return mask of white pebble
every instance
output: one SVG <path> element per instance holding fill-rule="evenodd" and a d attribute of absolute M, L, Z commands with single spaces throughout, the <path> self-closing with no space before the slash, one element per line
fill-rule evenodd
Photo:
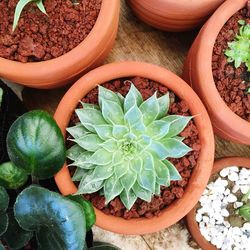
<path fill-rule="evenodd" d="M 250 231 L 250 222 L 246 222 L 245 224 L 244 222 L 243 228 L 244 230 L 249 231 Z"/>
<path fill-rule="evenodd" d="M 196 216 L 196 220 L 197 222 L 201 222 L 202 218 L 202 217 L 200 213 L 197 213 Z"/>
<path fill-rule="evenodd" d="M 229 203 L 236 202 L 237 201 L 237 197 L 235 195 L 231 194 L 229 194 L 226 199 Z"/>
<path fill-rule="evenodd" d="M 205 223 L 208 223 L 209 221 L 209 217 L 207 216 L 203 216 L 202 219 Z"/>
<path fill-rule="evenodd" d="M 222 177 L 226 177 L 229 173 L 229 168 L 225 168 L 220 171 L 220 176 Z"/>
<path fill-rule="evenodd" d="M 240 188 L 240 186 L 236 184 L 235 184 L 232 190 L 233 193 L 236 193 Z"/>
<path fill-rule="evenodd" d="M 233 206 L 234 206 L 235 210 L 236 209 L 240 207 L 243 206 L 243 202 L 235 202 Z"/>
<path fill-rule="evenodd" d="M 230 172 L 234 171 L 235 172 L 239 172 L 239 168 L 236 166 L 231 166 L 230 168 L 229 166 L 229 170 Z"/>
<path fill-rule="evenodd" d="M 229 215 L 229 213 L 227 209 L 223 209 L 221 212 L 221 215 L 224 217 L 228 217 Z"/>
<path fill-rule="evenodd" d="M 240 185 L 240 189 L 243 194 L 247 194 L 247 193 L 249 190 L 249 186 L 245 185 L 241 186 Z"/>
<path fill-rule="evenodd" d="M 228 179 L 231 181 L 237 181 L 239 178 L 238 174 L 236 172 L 232 172 L 228 175 Z"/>

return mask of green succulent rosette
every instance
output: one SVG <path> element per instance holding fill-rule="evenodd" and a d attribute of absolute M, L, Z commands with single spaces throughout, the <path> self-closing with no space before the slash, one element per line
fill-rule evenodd
<path fill-rule="evenodd" d="M 80 182 L 77 194 L 93 193 L 99 191 L 103 192 L 107 204 L 118 195 L 125 206 L 129 211 L 138 198 L 150 202 L 153 195 L 160 195 L 160 186 L 169 186 L 171 180 L 181 180 L 181 177 L 174 165 L 165 158 L 178 158 L 182 157 L 192 150 L 182 142 L 184 138 L 178 136 L 192 118 L 191 116 L 167 115 L 170 102 L 169 93 L 157 99 L 156 93 L 148 99 L 144 101 L 140 93 L 132 83 L 128 93 L 125 98 L 118 93 L 115 93 L 101 86 L 98 89 L 98 98 L 99 106 L 91 104 L 82 103 L 83 108 L 76 109 L 76 113 L 79 118 L 80 122 L 74 126 L 66 129 L 73 138 L 72 140 L 75 144 L 67 152 L 67 156 L 72 162 L 70 165 L 77 167 L 72 179 Z"/>
<path fill-rule="evenodd" d="M 242 63 L 245 63 L 246 66 L 248 71 L 250 71 L 250 24 L 245 24 L 247 23 L 243 20 L 239 20 L 239 23 L 241 26 L 239 30 L 239 34 L 236 35 L 234 41 L 228 43 L 228 48 L 225 52 L 225 54 L 228 58 L 228 62 L 234 62 L 234 64 L 235 68 L 239 68 Z"/>

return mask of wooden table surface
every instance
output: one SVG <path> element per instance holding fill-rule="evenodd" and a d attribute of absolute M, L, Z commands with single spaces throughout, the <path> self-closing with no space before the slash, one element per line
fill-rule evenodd
<path fill-rule="evenodd" d="M 170 33 L 157 30 L 143 23 L 135 17 L 128 6 L 122 1 L 119 30 L 115 45 L 113 49 L 107 58 L 104 63 L 108 63 L 118 61 L 131 60 L 148 62 L 162 66 L 181 76 L 183 67 L 184 60 L 191 45 L 194 39 L 197 34 L 198 30 L 182 33 Z M 59 101 L 68 88 L 67 86 L 63 88 L 54 90 L 37 90 L 25 88 L 23 92 L 23 98 L 25 103 L 29 109 L 44 109 L 52 113 L 54 112 Z M 250 156 L 250 146 L 246 146 L 232 143 L 223 140 L 216 137 L 216 158 L 227 156 Z M 148 240 L 147 236 L 143 237 L 144 244 L 146 242 L 147 247 L 143 248 L 141 244 L 139 249 L 172 249 L 178 245 L 169 244 L 169 236 L 172 243 L 171 237 L 168 235 L 168 239 L 164 239 L 167 243 L 165 245 L 164 241 L 160 247 L 158 243 L 151 243 L 156 241 L 155 236 L 150 235 L 155 239 Z M 122 249 L 128 249 L 133 250 L 132 246 L 125 248 L 126 243 Z M 99 235 L 104 237 L 103 232 L 97 230 Z M 183 245 L 182 245 L 178 249 L 189 249 Z M 183 226 L 177 225 L 178 229 Z M 176 236 L 174 232 L 172 237 Z M 122 240 L 120 237 L 119 242 Z M 131 237 L 131 242 L 133 241 Z"/>

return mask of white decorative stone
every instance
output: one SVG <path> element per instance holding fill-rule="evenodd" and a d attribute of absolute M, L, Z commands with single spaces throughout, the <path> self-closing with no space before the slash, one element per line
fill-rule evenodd
<path fill-rule="evenodd" d="M 240 186 L 240 189 L 243 194 L 247 194 L 247 193 L 249 190 L 249 186 L 245 185 L 241 185 L 243 186 Z"/>
<path fill-rule="evenodd" d="M 220 171 L 219 176 L 215 181 L 209 183 L 200 200 L 201 208 L 197 209 L 196 219 L 199 224 L 200 230 L 205 239 L 211 242 L 217 248 L 223 250 L 250 250 L 250 222 L 245 223 L 241 228 L 237 227 L 232 227 L 227 219 L 230 214 L 227 208 L 233 203 L 233 207 L 237 209 L 243 205 L 242 201 L 237 199 L 238 193 L 245 194 L 249 191 L 250 185 L 250 170 L 244 168 L 240 168 L 236 166 L 231 166 Z"/>
<path fill-rule="evenodd" d="M 240 207 L 243 206 L 243 202 L 235 202 L 233 206 L 234 206 L 235 210 L 236 209 Z"/>
<path fill-rule="evenodd" d="M 226 177 L 229 173 L 229 168 L 225 168 L 220 171 L 220 176 L 222 177 Z"/>
<path fill-rule="evenodd" d="M 221 212 L 221 215 L 224 217 L 228 217 L 229 215 L 229 213 L 227 209 L 223 209 Z"/>
<path fill-rule="evenodd" d="M 235 195 L 231 194 L 230 193 L 227 197 L 227 201 L 230 203 L 235 202 L 237 201 L 237 197 Z"/>
<path fill-rule="evenodd" d="M 234 172 L 232 172 L 228 175 L 228 179 L 231 181 L 237 181 L 239 178 L 238 173 Z"/>

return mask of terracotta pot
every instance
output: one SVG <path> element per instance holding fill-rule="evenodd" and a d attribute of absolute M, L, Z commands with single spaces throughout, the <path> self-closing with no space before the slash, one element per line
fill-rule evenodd
<path fill-rule="evenodd" d="M 216 250 L 217 248 L 205 239 L 201 234 L 199 228 L 199 226 L 195 219 L 197 204 L 190 212 L 186 217 L 186 218 L 188 229 L 194 239 L 203 250 Z M 215 161 L 213 169 L 212 174 L 216 174 L 224 168 L 231 166 L 241 166 L 250 169 L 250 158 L 232 157 L 228 157 L 230 158 L 223 158 L 216 161 Z"/>
<path fill-rule="evenodd" d="M 147 0 L 127 0 L 127 2 L 138 17 L 139 18 L 146 23 L 156 28 L 168 31 L 184 31 L 192 29 L 198 26 L 204 22 L 213 12 L 219 5 L 226 0 L 192 0 L 194 1 L 186 0 Z"/>
<path fill-rule="evenodd" d="M 191 88 L 181 79 L 177 76 L 165 69 L 151 64 L 136 62 L 119 62 L 121 63 L 108 64 L 98 68 L 90 72 L 77 81 L 68 91 L 62 99 L 55 113 L 54 117 L 62 131 L 64 135 L 72 114 L 79 102 L 87 93 L 98 85 L 114 79 L 135 76 L 139 76 L 147 78 L 160 83 L 166 86 L 182 99 L 187 102 L 193 115 L 197 115 L 194 119 L 199 132 L 199 136 L 201 141 L 201 151 L 195 169 L 194 169 L 188 185 L 182 198 L 176 201 L 170 206 L 162 211 L 162 214 L 158 217 L 156 216 L 150 219 L 144 218 L 126 220 L 122 218 L 104 214 L 104 213 L 95 208 L 97 219 L 96 224 L 101 228 L 118 233 L 127 234 L 143 234 L 155 232 L 174 224 L 188 213 L 196 203 L 204 190 L 210 175 L 212 169 L 214 154 L 214 138 L 209 118 L 207 113 L 201 101 Z M 74 193 L 77 189 L 71 179 L 67 166 L 65 165 L 61 171 L 54 177 L 59 189 L 63 195 Z"/>
<path fill-rule="evenodd" d="M 75 80 L 88 71 L 100 65 L 111 49 L 112 47 L 117 33 L 119 18 L 120 0 L 102 0 L 102 4 L 100 12 L 96 22 L 93 28 L 87 37 L 76 47 L 67 53 L 57 58 L 48 61 L 29 63 L 23 63 L 0 58 L 0 77 L 17 83 L 26 86 L 34 88 L 47 89 L 59 87 Z"/>
<path fill-rule="evenodd" d="M 219 136 L 225 139 L 244 144 L 250 144 L 250 123 L 240 117 L 231 111 L 222 98 L 217 90 L 212 73 L 212 57 L 213 47 L 217 37 L 221 29 L 229 18 L 235 13 L 246 5 L 247 0 L 228 0 L 215 12 L 202 29 L 197 37 L 190 50 L 187 58 L 185 64 L 183 77 L 193 88 L 202 100 L 207 109 L 210 116 L 215 133 Z"/>

